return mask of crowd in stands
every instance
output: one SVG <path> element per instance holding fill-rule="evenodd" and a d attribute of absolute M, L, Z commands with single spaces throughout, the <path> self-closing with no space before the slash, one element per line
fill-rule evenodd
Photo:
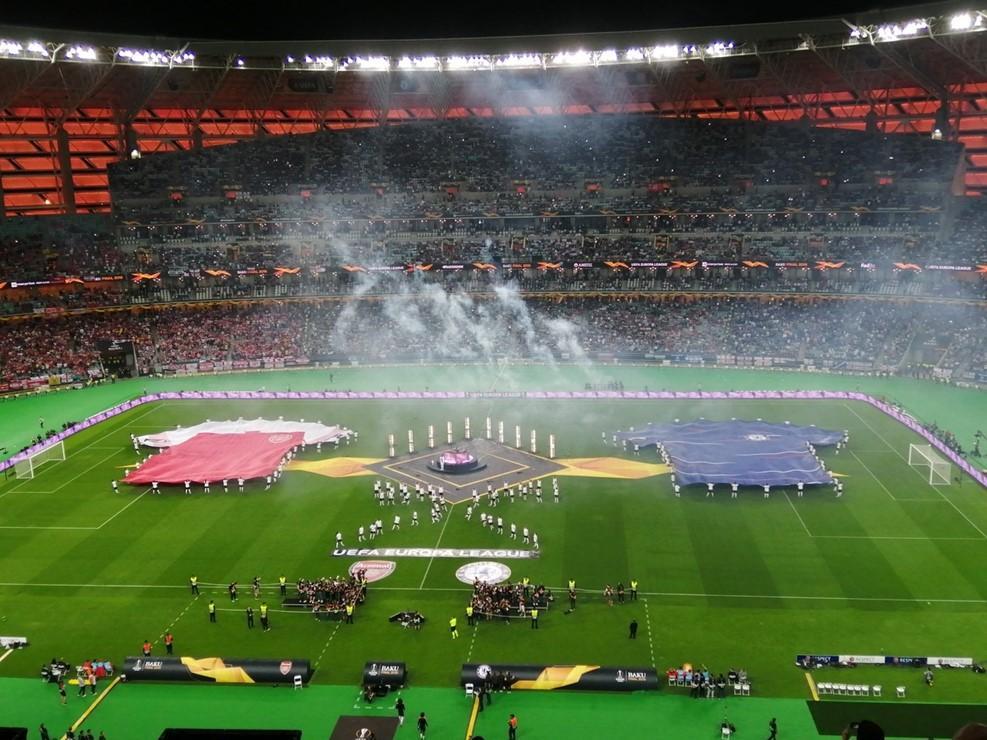
<path fill-rule="evenodd" d="M 936 335 L 946 348 L 950 371 L 983 371 L 987 365 L 987 342 L 967 343 L 970 335 L 987 336 L 987 314 L 980 307 L 891 300 L 831 300 L 801 296 L 723 296 L 607 297 L 525 300 L 506 288 L 492 297 L 476 299 L 436 288 L 417 294 L 394 295 L 386 300 L 223 304 L 200 306 L 170 306 L 134 311 L 116 311 L 0 322 L 0 382 L 64 373 L 83 379 L 102 376 L 96 345 L 98 339 L 133 339 L 140 373 L 176 371 L 188 363 L 216 363 L 276 358 L 309 361 L 413 361 L 418 359 L 484 361 L 505 357 L 576 361 L 596 357 L 693 357 L 696 362 L 713 362 L 725 355 L 747 363 L 756 357 L 778 358 L 793 366 L 808 364 L 835 369 L 900 369 L 916 336 Z"/>
<path fill-rule="evenodd" d="M 403 192 L 434 192 L 448 183 L 461 183 L 465 191 L 510 191 L 514 182 L 529 182 L 543 189 L 582 188 L 588 179 L 609 187 L 640 187 L 671 178 L 679 185 L 723 186 L 724 178 L 743 177 L 759 185 L 802 183 L 823 172 L 837 182 L 868 182 L 876 172 L 892 172 L 905 179 L 949 180 L 961 154 L 959 145 L 916 137 L 871 135 L 868 147 L 860 147 L 861 133 L 803 127 L 706 120 L 669 120 L 640 116 L 548 116 L 540 118 L 476 120 L 468 119 L 418 123 L 297 136 L 283 136 L 185 153 L 166 154 L 122 162 L 111 167 L 111 185 L 116 193 L 125 192 L 131 197 L 164 197 L 171 188 L 182 187 L 187 196 L 218 195 L 232 183 L 250 193 L 295 193 L 301 185 L 338 193 L 368 192 L 379 184 Z"/>

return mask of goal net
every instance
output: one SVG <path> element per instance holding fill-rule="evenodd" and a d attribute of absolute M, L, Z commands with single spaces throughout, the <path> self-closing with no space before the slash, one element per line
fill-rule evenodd
<path fill-rule="evenodd" d="M 937 453 L 931 445 L 909 444 L 908 462 L 910 466 L 921 468 L 928 468 L 928 483 L 933 486 L 950 485 L 951 481 L 951 464 Z"/>
<path fill-rule="evenodd" d="M 37 469 L 42 465 L 48 462 L 65 460 L 65 449 L 63 440 L 41 449 L 20 461 L 14 463 L 15 477 L 21 479 L 31 479 L 35 477 Z"/>

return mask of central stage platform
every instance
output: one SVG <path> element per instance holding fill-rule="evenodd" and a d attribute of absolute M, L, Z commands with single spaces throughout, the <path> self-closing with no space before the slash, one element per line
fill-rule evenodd
<path fill-rule="evenodd" d="M 407 484 L 413 488 L 415 484 L 443 486 L 448 500 L 455 503 L 469 499 L 475 487 L 482 495 L 486 493 L 488 484 L 498 489 L 505 483 L 512 486 L 546 476 L 563 469 L 562 465 L 543 457 L 489 440 L 477 439 L 439 446 L 434 449 L 397 457 L 368 466 L 370 470 L 382 476 Z M 460 455 L 464 453 L 477 461 L 476 467 L 458 472 L 442 472 L 431 465 L 441 455 L 450 453 Z"/>

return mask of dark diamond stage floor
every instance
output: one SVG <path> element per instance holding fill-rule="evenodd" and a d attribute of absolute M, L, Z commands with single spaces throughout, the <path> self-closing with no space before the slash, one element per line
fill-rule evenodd
<path fill-rule="evenodd" d="M 365 728 L 373 731 L 375 740 L 391 740 L 395 737 L 398 727 L 398 719 L 394 717 L 346 716 L 339 716 L 329 740 L 353 740 L 358 737 L 360 730 Z M 406 725 L 414 725 L 414 717 L 409 717 L 406 721 Z"/>
<path fill-rule="evenodd" d="M 508 485 L 516 486 L 521 483 L 550 475 L 564 467 L 551 460 L 489 440 L 478 439 L 441 446 L 409 455 L 400 456 L 368 466 L 374 472 L 396 481 L 405 483 L 413 488 L 415 484 L 442 486 L 449 501 L 455 503 L 470 499 L 474 487 L 482 494 L 486 494 L 488 484 L 499 489 L 505 481 Z M 454 449 L 465 449 L 472 453 L 485 468 L 468 473 L 444 474 L 430 470 L 427 464 L 442 452 Z"/>

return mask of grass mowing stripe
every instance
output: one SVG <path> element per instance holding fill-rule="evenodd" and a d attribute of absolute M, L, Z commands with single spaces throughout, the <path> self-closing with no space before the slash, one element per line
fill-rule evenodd
<path fill-rule="evenodd" d="M 968 517 L 965 513 L 960 510 L 952 500 L 947 497 L 935 486 L 931 486 L 921 473 L 909 464 L 907 467 L 915 473 L 921 479 L 941 496 L 943 500 L 950 504 L 952 508 L 987 540 L 987 534 Z M 862 417 L 853 409 L 846 404 L 842 404 L 880 439 L 901 459 L 907 464 L 907 458 L 898 450 L 888 442 L 886 438 L 875 429 Z"/>

